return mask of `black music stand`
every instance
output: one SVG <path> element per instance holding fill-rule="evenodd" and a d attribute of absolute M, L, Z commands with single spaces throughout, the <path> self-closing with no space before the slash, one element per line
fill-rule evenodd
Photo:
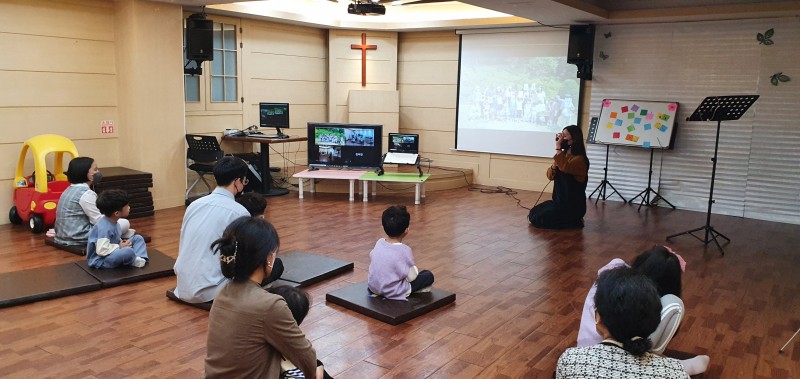
<path fill-rule="evenodd" d="M 686 121 L 717 121 L 717 127 L 714 154 L 712 160 L 712 173 L 709 196 L 706 224 L 698 228 L 667 236 L 667 240 L 677 236 L 688 234 L 707 244 L 713 240 L 719 249 L 723 256 L 724 252 L 716 237 L 721 237 L 730 242 L 731 240 L 727 237 L 713 228 L 710 223 L 711 215 L 711 209 L 714 202 L 713 195 L 717 162 L 719 139 L 721 125 L 721 121 L 732 120 L 738 120 L 760 96 L 758 95 L 739 95 L 735 96 L 729 96 L 707 97 L 703 101 Z M 702 230 L 706 233 L 703 239 L 693 233 Z"/>
<path fill-rule="evenodd" d="M 603 169 L 604 171 L 604 175 L 603 179 L 598 186 L 589 196 L 590 199 L 597 191 L 598 195 L 596 199 L 595 204 L 597 204 L 601 197 L 605 201 L 607 198 L 616 193 L 624 202 L 628 202 L 624 198 L 616 189 L 607 179 L 607 172 L 609 157 L 609 151 L 610 145 L 606 144 L 607 149 L 606 154 L 605 165 Z M 611 187 L 613 192 L 607 196 L 607 187 Z M 652 168 L 652 161 L 651 166 Z"/>
<path fill-rule="evenodd" d="M 651 182 L 653 170 L 652 171 L 653 161 L 654 149 L 651 148 L 649 168 L 648 181 L 646 189 L 641 192 L 637 195 L 632 198 L 629 203 L 632 204 L 636 198 L 641 197 L 641 201 L 637 210 L 640 211 L 641 207 L 645 204 L 651 206 L 660 199 L 667 203 L 674 209 L 676 209 L 676 207 L 651 187 Z M 651 194 L 655 194 L 654 195 L 651 200 Z"/>

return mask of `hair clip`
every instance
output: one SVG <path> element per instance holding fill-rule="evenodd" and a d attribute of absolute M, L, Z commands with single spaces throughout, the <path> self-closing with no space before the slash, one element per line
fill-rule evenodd
<path fill-rule="evenodd" d="M 238 241 L 236 241 L 235 244 L 234 254 L 231 256 L 227 256 L 220 254 L 220 259 L 223 263 L 228 264 L 235 262 L 238 249 Z"/>
<path fill-rule="evenodd" d="M 642 340 L 643 338 L 639 336 L 635 336 L 631 338 L 630 341 Z"/>

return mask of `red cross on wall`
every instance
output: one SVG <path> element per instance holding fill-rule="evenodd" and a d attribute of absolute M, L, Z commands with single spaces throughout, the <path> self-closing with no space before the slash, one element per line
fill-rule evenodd
<path fill-rule="evenodd" d="M 378 45 L 366 45 L 366 33 L 361 33 L 361 45 L 355 44 L 351 44 L 351 49 L 356 50 L 361 50 L 362 58 L 361 56 L 362 68 L 362 87 L 366 87 L 366 50 L 376 50 Z"/>

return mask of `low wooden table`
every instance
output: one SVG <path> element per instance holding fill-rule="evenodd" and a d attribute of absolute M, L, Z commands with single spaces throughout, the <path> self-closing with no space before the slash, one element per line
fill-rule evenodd
<path fill-rule="evenodd" d="M 373 172 L 368 172 L 357 178 L 363 182 L 363 201 L 368 202 L 368 182 L 372 181 L 372 195 L 376 196 L 376 182 L 381 181 L 407 183 L 413 183 L 416 185 L 415 192 L 415 204 L 421 204 L 421 198 L 425 198 L 425 182 L 430 176 L 430 174 L 426 174 L 420 175 L 415 173 L 386 172 L 380 176 Z"/>
<path fill-rule="evenodd" d="M 363 175 L 367 173 L 367 171 L 359 170 L 338 170 L 322 169 L 310 170 L 311 169 L 294 174 L 293 177 L 298 178 L 299 186 L 299 198 L 303 199 L 303 185 L 304 179 L 310 179 L 310 192 L 315 193 L 315 184 L 314 179 L 332 179 L 349 180 L 349 201 L 354 201 L 355 181 L 357 180 Z"/>

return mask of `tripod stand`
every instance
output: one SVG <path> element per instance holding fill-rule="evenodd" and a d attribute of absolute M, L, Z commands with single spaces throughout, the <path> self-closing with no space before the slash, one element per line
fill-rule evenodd
<path fill-rule="evenodd" d="M 719 236 L 730 242 L 731 240 L 727 237 L 713 228 L 710 223 L 711 215 L 711 209 L 714 202 L 713 195 L 717 162 L 719 139 L 722 120 L 738 120 L 760 96 L 758 95 L 743 95 L 736 96 L 707 97 L 703 101 L 686 121 L 717 121 L 717 127 L 713 159 L 710 160 L 713 162 L 706 223 L 704 226 L 668 236 L 665 238 L 668 240 L 674 237 L 688 234 L 698 239 L 706 245 L 712 241 L 718 246 L 722 256 L 725 253 L 718 240 Z M 702 239 L 693 233 L 703 230 L 705 233 Z"/>
<path fill-rule="evenodd" d="M 589 196 L 590 199 L 597 191 L 598 195 L 595 202 L 596 205 L 601 197 L 605 201 L 607 198 L 606 193 L 608 185 L 613 191 L 608 197 L 616 193 L 625 203 L 626 201 L 624 198 L 616 189 L 607 179 L 607 172 L 609 156 L 609 151 L 610 145 L 606 145 L 607 149 L 606 154 L 605 165 L 603 169 L 604 171 L 604 175 L 603 179 L 598 186 Z"/>
<path fill-rule="evenodd" d="M 647 204 L 645 205 L 651 206 L 660 199 L 667 203 L 674 209 L 677 208 L 667 200 L 651 187 L 651 182 L 653 170 L 652 168 L 653 162 L 654 149 L 650 149 L 650 158 L 648 179 L 647 188 L 631 199 L 629 203 L 632 205 L 635 199 L 641 196 L 641 201 L 637 210 L 640 211 L 642 205 Z M 650 196 L 650 194 L 654 194 L 652 201 Z"/>

